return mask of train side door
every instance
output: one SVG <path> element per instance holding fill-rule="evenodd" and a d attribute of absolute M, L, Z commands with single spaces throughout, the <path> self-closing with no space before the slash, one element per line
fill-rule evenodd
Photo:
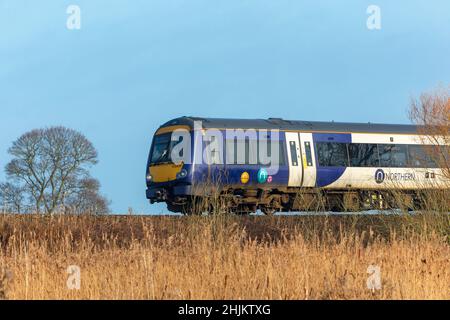
<path fill-rule="evenodd" d="M 296 132 L 285 132 L 286 140 L 287 152 L 289 167 L 289 175 L 288 186 L 293 187 L 297 187 L 301 186 L 302 182 L 303 169 L 302 165 L 301 156 L 301 152 L 299 134 Z"/>
<path fill-rule="evenodd" d="M 302 187 L 316 187 L 316 177 L 315 154 L 312 133 L 300 133 L 300 139 L 302 144 L 301 149 L 302 153 L 301 158 L 302 156 L 303 170 L 303 176 Z"/>

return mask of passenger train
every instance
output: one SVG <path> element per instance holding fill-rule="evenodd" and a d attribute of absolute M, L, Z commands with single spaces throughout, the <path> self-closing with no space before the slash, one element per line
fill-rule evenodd
<path fill-rule="evenodd" d="M 411 206 L 420 204 L 419 194 L 424 190 L 448 190 L 450 182 L 434 154 L 448 162 L 449 147 L 444 140 L 431 146 L 419 133 L 421 128 L 414 125 L 294 121 L 277 118 L 261 119 L 230 119 L 187 117 L 181 117 L 164 123 L 156 132 L 151 146 L 146 170 L 147 196 L 151 203 L 166 202 L 169 210 L 186 214 L 213 211 L 212 204 L 219 203 L 220 210 L 243 214 L 251 213 L 260 210 L 267 215 L 279 211 L 329 210 L 342 211 L 355 211 L 369 209 L 383 209 L 395 206 L 392 191 L 398 192 Z M 202 202 L 201 209 L 195 206 Z"/>

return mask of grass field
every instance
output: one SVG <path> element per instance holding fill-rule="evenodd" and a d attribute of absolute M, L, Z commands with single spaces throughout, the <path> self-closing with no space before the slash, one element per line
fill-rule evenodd
<path fill-rule="evenodd" d="M 13 299 L 450 299 L 450 216 L 443 214 L 417 214 L 412 216 L 404 215 L 376 215 L 243 217 L 218 216 L 208 217 L 69 216 L 0 215 L 0 298 Z M 369 265 L 380 267 L 381 290 L 370 290 L 367 286 Z M 68 289 L 67 282 L 73 275 L 66 272 L 71 265 L 80 266 L 80 289 Z"/>

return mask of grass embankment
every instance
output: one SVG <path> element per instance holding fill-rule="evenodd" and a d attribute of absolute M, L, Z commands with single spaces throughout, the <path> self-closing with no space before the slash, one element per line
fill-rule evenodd
<path fill-rule="evenodd" d="M 402 215 L 380 216 L 346 215 L 342 216 L 262 217 L 215 216 L 211 217 L 156 217 L 72 216 L 0 215 L 0 296 L 9 299 L 419 299 L 450 299 L 450 249 L 449 245 L 450 215 L 418 214 L 413 216 Z M 380 266 L 382 290 L 369 290 L 366 285 L 369 265 Z M 79 265 L 81 273 L 81 290 L 69 290 L 66 283 L 69 276 L 67 269 L 69 265 Z"/>

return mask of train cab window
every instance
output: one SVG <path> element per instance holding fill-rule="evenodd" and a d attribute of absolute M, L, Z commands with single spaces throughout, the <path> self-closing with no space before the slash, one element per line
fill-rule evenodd
<path fill-rule="evenodd" d="M 154 138 L 152 150 L 151 161 L 152 164 L 155 164 L 167 162 L 170 160 L 170 150 L 171 134 L 162 134 L 160 135 L 156 135 Z"/>
<path fill-rule="evenodd" d="M 348 159 L 347 144 L 343 143 L 320 142 L 316 144 L 316 149 L 319 166 L 326 167 L 343 167 L 348 166 Z"/>
<path fill-rule="evenodd" d="M 389 145 L 379 145 L 380 167 L 407 167 L 407 145 L 397 145 L 391 144 Z"/>
<path fill-rule="evenodd" d="M 306 161 L 307 166 L 311 166 L 313 165 L 312 161 L 312 157 L 311 148 L 310 142 L 306 142 L 304 143 L 305 147 Z"/>
<path fill-rule="evenodd" d="M 291 158 L 291 162 L 293 166 L 298 166 L 298 158 L 297 149 L 295 141 L 291 141 L 289 142 L 290 148 Z"/>
<path fill-rule="evenodd" d="M 350 165 L 352 167 L 379 167 L 379 162 L 378 149 L 377 144 L 355 144 L 353 143 L 348 145 Z"/>
<path fill-rule="evenodd" d="M 178 150 L 174 149 L 178 144 L 183 143 L 183 136 L 179 136 L 177 140 L 172 140 L 172 133 L 164 133 L 166 134 L 155 135 L 152 147 L 152 152 L 150 162 L 152 164 L 158 164 L 171 162 L 173 161 L 172 156 L 174 156 L 173 151 L 178 151 L 178 154 L 175 154 L 175 158 L 182 159 L 184 155 L 184 151 L 182 147 Z"/>

